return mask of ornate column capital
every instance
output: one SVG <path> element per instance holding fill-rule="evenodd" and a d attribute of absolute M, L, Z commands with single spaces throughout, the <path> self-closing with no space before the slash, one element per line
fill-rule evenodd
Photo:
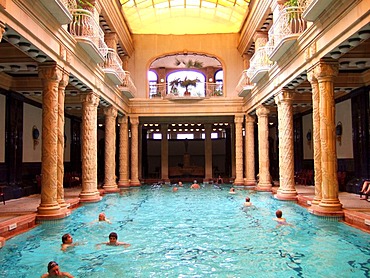
<path fill-rule="evenodd" d="M 319 81 L 325 79 L 331 79 L 338 75 L 339 67 L 339 65 L 337 61 L 329 60 L 322 60 L 324 59 L 320 60 L 316 66 L 314 71 L 316 77 Z"/>
<path fill-rule="evenodd" d="M 119 116 L 117 120 L 119 124 L 127 124 L 128 122 L 128 117 L 126 116 Z"/>
<path fill-rule="evenodd" d="M 138 116 L 130 116 L 130 121 L 131 125 L 138 125 L 139 124 L 139 120 Z"/>
<path fill-rule="evenodd" d="M 278 94 L 275 98 L 275 103 L 278 105 L 283 102 L 290 103 L 294 102 L 293 101 L 294 96 L 294 92 L 291 90 L 284 90 L 286 89 L 282 90 L 280 94 Z"/>
<path fill-rule="evenodd" d="M 107 117 L 112 117 L 116 118 L 117 116 L 117 109 L 112 106 L 110 106 L 104 109 L 104 115 Z"/>
<path fill-rule="evenodd" d="M 62 75 L 64 72 L 64 70 L 54 62 L 49 62 L 51 63 L 43 63 L 40 65 L 39 66 L 39 77 L 43 80 L 55 81 L 59 81 L 62 80 Z"/>
<path fill-rule="evenodd" d="M 235 115 L 234 120 L 235 123 L 238 124 L 242 124 L 244 120 L 244 115 Z"/>
<path fill-rule="evenodd" d="M 82 95 L 81 96 L 81 101 L 84 103 L 89 104 L 96 107 L 99 105 L 99 100 L 100 102 L 99 96 L 93 92 L 89 92 L 89 93 Z"/>
<path fill-rule="evenodd" d="M 248 114 L 246 116 L 245 114 L 246 123 L 254 123 L 255 121 L 255 117 L 252 116 Z"/>
<path fill-rule="evenodd" d="M 311 84 L 317 82 L 317 79 L 315 73 L 315 67 L 311 67 L 308 71 L 307 69 L 307 79 Z"/>
<path fill-rule="evenodd" d="M 265 117 L 269 115 L 270 112 L 269 109 L 262 105 L 260 106 L 256 109 L 256 113 L 258 117 L 262 117 L 266 116 Z"/>

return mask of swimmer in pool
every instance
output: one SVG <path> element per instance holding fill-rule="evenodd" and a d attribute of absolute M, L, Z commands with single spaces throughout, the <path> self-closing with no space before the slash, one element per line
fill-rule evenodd
<path fill-rule="evenodd" d="M 120 246 L 120 245 L 125 247 L 129 247 L 131 245 L 128 243 L 124 242 L 120 242 L 118 241 L 118 237 L 117 233 L 113 232 L 112 231 L 109 235 L 109 240 L 110 241 L 102 243 L 96 245 L 99 246 L 102 244 L 104 244 L 110 246 Z"/>
<path fill-rule="evenodd" d="M 66 251 L 69 247 L 73 247 L 79 244 L 77 243 L 73 243 L 73 238 L 69 233 L 62 235 L 62 242 L 61 249 L 62 251 Z"/>
<path fill-rule="evenodd" d="M 196 180 L 195 179 L 193 183 L 190 188 L 191 189 L 200 189 L 200 187 Z"/>
<path fill-rule="evenodd" d="M 244 204 L 244 207 L 248 207 L 252 206 L 252 202 L 251 204 L 250 199 L 249 197 L 246 197 Z"/>
<path fill-rule="evenodd" d="M 62 277 L 73 278 L 74 276 L 67 272 L 62 272 L 59 267 L 58 263 L 57 263 L 54 261 L 50 261 L 47 267 L 48 273 L 43 274 L 41 277 L 42 278 L 60 277 Z"/>
<path fill-rule="evenodd" d="M 231 187 L 229 193 L 232 194 L 236 194 L 235 189 L 236 188 Z"/>
<path fill-rule="evenodd" d="M 103 212 L 99 214 L 98 219 L 99 222 L 105 222 L 110 223 L 112 222 L 108 219 L 106 217 L 105 212 L 104 214 Z"/>
<path fill-rule="evenodd" d="M 277 210 L 275 214 L 276 214 L 276 218 L 274 219 L 278 224 L 278 226 L 283 225 L 284 225 L 293 226 L 287 222 L 285 218 L 282 217 L 282 213 L 283 214 L 281 210 Z"/>

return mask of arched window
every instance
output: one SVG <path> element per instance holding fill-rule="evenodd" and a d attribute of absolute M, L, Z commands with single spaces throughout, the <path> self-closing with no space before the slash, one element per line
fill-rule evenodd
<path fill-rule="evenodd" d="M 170 73 L 167 77 L 167 93 L 182 96 L 186 95 L 204 97 L 205 95 L 205 76 L 201 73 L 196 71 L 188 70 L 183 70 L 181 71 L 177 71 Z"/>
<path fill-rule="evenodd" d="M 149 96 L 150 98 L 157 94 L 158 92 L 157 88 L 158 78 L 157 74 L 153 71 L 150 70 L 151 71 L 148 71 L 149 90 Z"/>

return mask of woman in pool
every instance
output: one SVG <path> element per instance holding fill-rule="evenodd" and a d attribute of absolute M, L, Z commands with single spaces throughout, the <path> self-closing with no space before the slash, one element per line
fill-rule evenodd
<path fill-rule="evenodd" d="M 59 264 L 54 261 L 50 261 L 47 267 L 48 273 L 43 274 L 41 277 L 41 278 L 62 277 L 73 278 L 74 276 L 67 272 L 64 272 L 60 271 Z"/>
<path fill-rule="evenodd" d="M 100 213 L 98 218 L 99 222 L 105 222 L 110 223 L 112 222 L 108 219 L 106 217 L 105 213 Z"/>
<path fill-rule="evenodd" d="M 191 185 L 190 189 L 200 189 L 200 187 L 196 180 L 193 181 L 195 182 Z"/>

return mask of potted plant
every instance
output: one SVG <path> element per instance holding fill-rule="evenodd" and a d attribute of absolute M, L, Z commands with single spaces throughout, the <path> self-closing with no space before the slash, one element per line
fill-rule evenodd
<path fill-rule="evenodd" d="M 198 78 L 194 79 L 188 79 L 186 76 L 184 80 L 180 82 L 180 86 L 184 88 L 185 88 L 184 96 L 190 96 L 191 93 L 188 91 L 188 87 L 191 86 L 196 87 L 196 84 L 201 81 Z"/>
<path fill-rule="evenodd" d="M 301 12 L 299 8 L 299 1 L 297 0 L 287 0 L 284 5 L 286 8 L 285 10 L 287 14 L 288 18 L 288 22 L 290 25 L 291 30 L 292 34 L 295 34 L 303 32 L 306 28 L 306 23 L 302 16 Z"/>
<path fill-rule="evenodd" d="M 178 78 L 173 80 L 169 83 L 170 87 L 170 93 L 175 94 L 173 95 L 178 95 L 178 87 L 180 83 L 180 78 Z"/>

